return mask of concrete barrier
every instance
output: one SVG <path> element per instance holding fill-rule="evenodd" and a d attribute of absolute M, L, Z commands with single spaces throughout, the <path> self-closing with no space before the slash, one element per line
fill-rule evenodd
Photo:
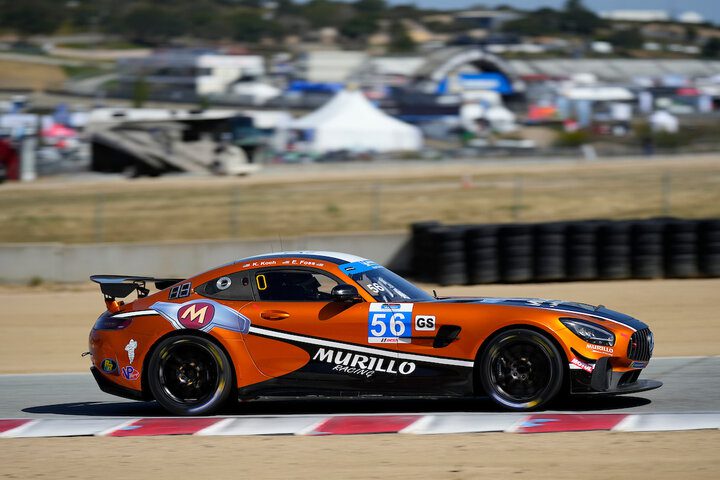
<path fill-rule="evenodd" d="M 35 278 L 55 282 L 75 282 L 86 281 L 91 274 L 150 275 L 172 277 L 186 277 L 252 255 L 288 250 L 321 250 L 346 252 L 371 259 L 401 273 L 409 271 L 409 235 L 403 232 L 336 235 L 316 235 L 288 238 L 186 242 L 140 243 L 67 244 L 55 243 L 0 244 L 0 281 L 8 283 L 27 282 Z"/>

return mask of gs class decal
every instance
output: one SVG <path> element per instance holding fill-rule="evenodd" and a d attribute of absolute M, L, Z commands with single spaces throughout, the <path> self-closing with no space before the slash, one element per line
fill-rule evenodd
<path fill-rule="evenodd" d="M 249 331 L 251 322 L 249 318 L 226 306 L 211 300 L 193 300 L 182 304 L 159 302 L 154 303 L 151 308 L 159 313 L 177 329 L 194 329 L 207 332 L 217 327 L 245 334 Z"/>
<path fill-rule="evenodd" d="M 427 315 L 415 315 L 414 327 L 416 331 L 436 331 L 436 320 L 435 316 Z"/>

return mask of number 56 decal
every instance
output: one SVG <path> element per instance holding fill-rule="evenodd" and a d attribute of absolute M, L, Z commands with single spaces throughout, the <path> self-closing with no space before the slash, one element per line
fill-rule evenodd
<path fill-rule="evenodd" d="M 397 303 L 393 304 L 381 303 L 372 303 L 369 310 L 368 325 L 368 343 L 410 343 L 412 334 L 411 322 L 413 303 Z"/>

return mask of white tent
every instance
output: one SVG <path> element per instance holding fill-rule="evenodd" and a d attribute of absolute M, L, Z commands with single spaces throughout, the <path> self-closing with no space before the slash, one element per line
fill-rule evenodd
<path fill-rule="evenodd" d="M 571 100 L 609 101 L 626 101 L 633 100 L 635 97 L 631 91 L 623 87 L 605 86 L 595 86 L 593 87 L 572 87 L 561 90 L 560 94 L 565 97 Z"/>
<path fill-rule="evenodd" d="M 422 146 L 422 134 L 418 128 L 395 119 L 386 114 L 371 104 L 360 91 L 339 91 L 330 101 L 317 110 L 305 116 L 290 122 L 285 128 L 294 131 L 309 131 L 307 144 L 310 151 L 321 152 L 340 150 L 373 151 L 406 151 L 419 150 Z"/>

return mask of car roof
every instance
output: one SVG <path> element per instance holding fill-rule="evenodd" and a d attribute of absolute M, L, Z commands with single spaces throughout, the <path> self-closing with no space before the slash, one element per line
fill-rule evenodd
<path fill-rule="evenodd" d="M 285 258 L 289 257 L 296 258 L 304 258 L 327 261 L 338 265 L 348 263 L 369 261 L 368 259 L 358 256 L 340 252 L 326 251 L 307 251 L 300 250 L 296 251 L 288 251 L 269 253 L 244 258 L 232 263 L 239 263 L 263 259 L 274 258 Z"/>

